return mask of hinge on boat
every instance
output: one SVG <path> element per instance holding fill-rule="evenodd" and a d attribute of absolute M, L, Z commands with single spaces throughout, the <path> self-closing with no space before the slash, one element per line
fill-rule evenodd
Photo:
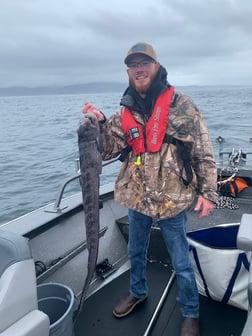
<path fill-rule="evenodd" d="M 115 267 L 114 269 L 111 263 L 110 265 L 108 258 L 106 258 L 101 262 L 96 265 L 96 274 L 104 280 L 109 276 L 116 271 Z"/>

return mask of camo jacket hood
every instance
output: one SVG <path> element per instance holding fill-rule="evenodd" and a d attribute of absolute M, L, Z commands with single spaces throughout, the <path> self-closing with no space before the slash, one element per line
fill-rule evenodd
<path fill-rule="evenodd" d="M 193 179 L 189 186 L 185 186 L 182 180 L 183 174 L 181 161 L 177 154 L 176 146 L 172 144 L 164 143 L 158 153 L 145 153 L 141 155 L 141 164 L 136 166 L 136 157 L 131 151 L 128 155 L 126 159 L 122 164 L 115 183 L 115 200 L 121 205 L 139 212 L 151 217 L 156 220 L 173 217 L 188 207 L 192 202 L 196 194 L 200 194 L 204 197 L 214 202 L 217 202 L 217 171 L 214 159 L 213 150 L 206 125 L 202 115 L 190 97 L 177 92 L 174 95 L 170 109 L 167 129 L 166 133 L 186 143 L 191 149 L 191 162 L 193 173 Z M 102 132 L 103 148 L 103 160 L 109 160 L 118 156 L 127 145 L 126 137 L 122 130 L 121 123 L 121 117 L 124 107 L 122 107 L 104 123 Z M 144 121 L 139 113 L 132 111 L 137 122 L 144 124 Z"/>

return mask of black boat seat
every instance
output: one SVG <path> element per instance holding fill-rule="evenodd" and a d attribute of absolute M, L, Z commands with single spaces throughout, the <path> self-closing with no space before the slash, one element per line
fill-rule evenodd
<path fill-rule="evenodd" d="M 46 314 L 38 310 L 37 291 L 35 268 L 28 240 L 20 235 L 1 229 L 0 232 L 0 315 L 0 336 L 48 336 L 50 323 L 49 318 Z"/>
<path fill-rule="evenodd" d="M 241 221 L 238 232 L 237 239 L 237 247 L 242 250 L 247 251 L 252 251 L 252 214 L 243 214 L 241 220 Z M 249 314 L 242 333 L 241 336 L 251 336 L 252 334 L 252 315 L 251 310 L 249 310 Z M 248 299 L 250 307 L 252 307 L 252 273 L 251 260 L 250 262 L 250 270 L 248 288 Z"/>

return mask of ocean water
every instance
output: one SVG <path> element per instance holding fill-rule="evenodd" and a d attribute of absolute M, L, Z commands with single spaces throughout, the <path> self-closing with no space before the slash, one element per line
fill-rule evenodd
<path fill-rule="evenodd" d="M 111 93 L 64 95 L 52 95 L 9 97 L 0 97 L 0 224 L 6 222 L 55 200 L 58 191 L 64 180 L 75 174 L 75 161 L 78 157 L 77 130 L 80 119 L 82 115 L 81 110 L 84 102 L 89 101 L 93 103 L 98 107 L 108 116 L 116 110 L 120 100 L 121 92 Z M 218 136 L 222 136 L 225 140 L 223 149 L 242 148 L 244 152 L 252 152 L 252 87 L 242 87 L 228 86 L 224 87 L 180 87 L 179 90 L 192 97 L 198 107 L 204 115 L 217 157 L 218 145 L 215 140 Z M 104 167 L 101 179 L 101 184 L 113 181 L 120 166 L 120 162 Z M 64 195 L 68 196 L 81 190 L 76 180 L 67 187 Z"/>

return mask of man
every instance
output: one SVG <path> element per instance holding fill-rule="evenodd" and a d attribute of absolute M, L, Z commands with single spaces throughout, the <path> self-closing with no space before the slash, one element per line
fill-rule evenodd
<path fill-rule="evenodd" d="M 158 61 L 157 56 L 152 46 L 147 43 L 141 42 L 134 45 L 129 51 L 124 61 L 127 67 L 127 72 L 129 79 L 129 86 L 122 97 L 120 110 L 106 120 L 103 114 L 90 103 L 86 103 L 82 113 L 93 112 L 101 123 L 103 144 L 103 159 L 108 160 L 121 154 L 123 163 L 115 184 L 115 200 L 120 204 L 128 208 L 129 226 L 129 233 L 128 252 L 131 265 L 129 293 L 119 301 L 112 313 L 119 318 L 128 315 L 140 303 L 147 298 L 148 290 L 146 275 L 147 250 L 149 242 L 151 226 L 153 222 L 158 224 L 169 252 L 176 275 L 178 287 L 178 300 L 183 318 L 180 336 L 199 336 L 199 308 L 198 293 L 193 269 L 190 261 L 186 236 L 186 210 L 197 194 L 198 198 L 194 210 L 199 212 L 199 218 L 209 215 L 214 208 L 217 196 L 216 189 L 216 183 L 217 179 L 212 147 L 207 129 L 202 115 L 190 98 L 176 91 L 167 81 L 167 73 L 165 69 Z"/>

